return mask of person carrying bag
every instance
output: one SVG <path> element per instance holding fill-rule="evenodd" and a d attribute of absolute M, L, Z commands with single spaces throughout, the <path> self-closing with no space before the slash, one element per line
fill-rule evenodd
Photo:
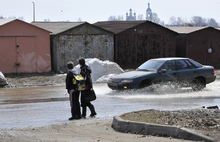
<path fill-rule="evenodd" d="M 94 117 L 96 114 L 97 116 L 97 114 L 94 107 L 91 103 L 91 101 L 95 100 L 96 98 L 95 92 L 94 92 L 92 84 L 91 74 L 92 72 L 90 67 L 85 64 L 85 59 L 81 58 L 80 60 L 79 58 L 79 63 L 81 71 L 80 70 L 80 74 L 84 77 L 85 83 L 85 90 L 82 90 L 81 93 L 81 99 L 82 115 L 80 115 L 84 118 L 86 118 L 87 106 L 88 106 L 91 112 L 90 117 Z"/>
<path fill-rule="evenodd" d="M 74 85 L 72 80 L 73 80 L 75 73 L 76 75 L 76 69 L 75 71 L 73 62 L 69 61 L 67 64 L 67 68 L 68 72 L 66 78 L 66 88 L 69 95 L 70 104 L 72 117 L 69 118 L 69 120 L 81 119 L 81 115 L 79 99 L 79 93 L 81 93 L 77 90 L 77 86 L 75 83 Z"/>

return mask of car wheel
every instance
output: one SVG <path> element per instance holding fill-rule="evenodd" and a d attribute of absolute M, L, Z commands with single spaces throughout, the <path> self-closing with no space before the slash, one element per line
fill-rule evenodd
<path fill-rule="evenodd" d="M 143 88 L 148 87 L 152 84 L 150 81 L 142 81 L 140 85 L 139 84 L 139 88 Z"/>
<path fill-rule="evenodd" d="M 192 89 L 195 91 L 199 91 L 203 89 L 204 87 L 205 89 L 206 84 L 204 79 L 202 78 L 195 78 L 197 79 L 193 80 L 192 85 Z"/>

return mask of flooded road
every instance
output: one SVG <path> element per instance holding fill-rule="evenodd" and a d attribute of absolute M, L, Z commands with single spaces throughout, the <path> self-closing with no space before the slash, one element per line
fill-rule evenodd
<path fill-rule="evenodd" d="M 188 109 L 195 108 L 203 106 L 207 107 L 208 106 L 220 105 L 220 81 L 218 80 L 213 83 L 207 85 L 207 86 L 204 90 L 197 92 L 192 92 L 191 88 L 185 88 L 176 90 L 169 86 L 155 86 L 156 90 L 152 91 L 145 89 L 137 90 L 117 91 L 113 91 L 107 87 L 107 83 L 100 83 L 94 84 L 94 89 L 97 95 L 97 99 L 93 103 L 95 107 L 98 114 L 96 118 L 89 118 L 86 120 L 101 119 L 107 119 L 111 118 L 115 115 L 128 112 L 140 110 L 150 109 L 165 110 L 184 109 Z M 0 88 L 0 128 L 24 127 L 31 126 L 35 126 L 53 123 L 66 122 L 70 116 L 70 108 L 68 99 L 68 95 L 66 93 L 65 86 L 43 86 L 41 87 L 17 88 Z M 91 112 L 87 111 L 87 116 Z"/>

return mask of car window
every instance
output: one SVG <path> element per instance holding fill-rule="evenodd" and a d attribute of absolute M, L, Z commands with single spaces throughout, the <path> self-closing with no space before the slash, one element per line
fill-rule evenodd
<path fill-rule="evenodd" d="M 195 68 L 195 64 L 194 66 L 189 60 L 185 60 L 185 61 L 189 66 L 191 68 Z"/>
<path fill-rule="evenodd" d="M 168 72 L 177 70 L 176 69 L 175 61 L 168 61 L 166 62 L 165 62 L 161 69 L 166 69 L 167 71 Z"/>
<path fill-rule="evenodd" d="M 201 67 L 203 66 L 199 63 L 191 59 L 188 60 L 197 68 Z"/>
<path fill-rule="evenodd" d="M 185 61 L 183 60 L 176 60 L 176 62 L 178 70 L 190 69 L 189 68 L 189 67 Z"/>
<path fill-rule="evenodd" d="M 150 60 L 148 60 L 148 61 L 144 63 L 140 66 L 136 69 L 138 70 L 156 70 L 162 65 L 164 61 Z"/>

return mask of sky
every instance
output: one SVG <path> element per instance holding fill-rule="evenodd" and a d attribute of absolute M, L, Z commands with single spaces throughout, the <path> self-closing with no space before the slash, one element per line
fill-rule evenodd
<path fill-rule="evenodd" d="M 23 20 L 29 23 L 33 21 L 35 16 L 35 21 L 43 21 L 46 19 L 52 21 L 50 22 L 65 21 L 76 22 L 80 19 L 87 22 L 92 24 L 99 21 L 107 21 L 110 16 L 123 16 L 124 20 L 126 19 L 126 14 L 131 7 L 133 13 L 134 11 L 137 16 L 142 14 L 145 19 L 146 15 L 146 11 L 148 7 L 148 2 L 153 13 L 157 13 L 158 17 L 162 21 L 166 24 L 169 24 L 169 20 L 172 16 L 176 17 L 180 17 L 185 20 L 190 21 L 190 18 L 194 16 L 200 16 L 204 18 L 211 18 L 215 19 L 217 23 L 220 23 L 220 0 L 0 0 L 0 16 L 6 17 L 6 18 L 15 16 L 16 17 L 23 17 Z M 34 6 L 35 8 L 35 15 L 34 12 Z"/>

